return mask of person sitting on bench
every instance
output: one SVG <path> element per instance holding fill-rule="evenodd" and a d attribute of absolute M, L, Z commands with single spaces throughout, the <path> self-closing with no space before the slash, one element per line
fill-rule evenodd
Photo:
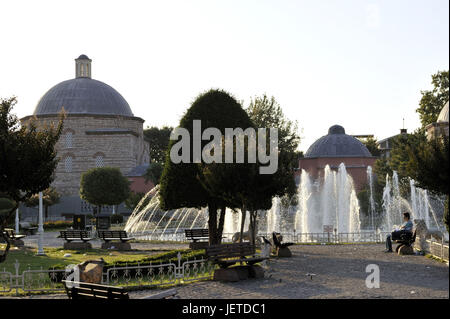
<path fill-rule="evenodd" d="M 400 228 L 400 229 L 394 231 L 386 237 L 386 248 L 385 252 L 393 252 L 392 249 L 392 239 L 395 240 L 400 238 L 402 234 L 408 232 L 412 233 L 413 226 L 413 222 L 410 219 L 410 214 L 409 212 L 405 212 L 404 214 L 403 212 L 403 219 L 404 221 Z"/>

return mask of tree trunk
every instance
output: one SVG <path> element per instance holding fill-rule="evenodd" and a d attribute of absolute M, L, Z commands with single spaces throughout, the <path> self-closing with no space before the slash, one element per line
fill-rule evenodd
<path fill-rule="evenodd" d="M 256 244 L 256 223 L 257 211 L 250 211 L 250 232 L 252 246 Z"/>
<path fill-rule="evenodd" d="M 220 213 L 218 229 L 218 242 L 220 245 L 223 236 L 223 232 L 224 224 L 225 220 L 226 208 L 224 205 L 220 210 L 221 210 Z"/>
<path fill-rule="evenodd" d="M 209 204 L 208 207 L 209 217 L 208 221 L 209 235 L 209 244 L 212 245 L 219 244 L 218 240 L 217 239 L 217 231 L 218 233 L 217 226 L 217 206 L 213 204 Z"/>
<path fill-rule="evenodd" d="M 239 243 L 242 243 L 243 239 L 244 226 L 246 217 L 246 208 L 244 204 L 241 209 L 242 217 L 241 223 L 240 236 Z"/>

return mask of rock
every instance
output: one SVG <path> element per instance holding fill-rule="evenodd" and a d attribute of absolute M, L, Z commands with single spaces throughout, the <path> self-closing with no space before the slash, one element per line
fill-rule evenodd
<path fill-rule="evenodd" d="M 400 255 L 414 255 L 414 250 L 412 246 L 404 245 L 399 248 L 398 253 Z"/>
<path fill-rule="evenodd" d="M 79 264 L 78 268 L 80 272 L 80 282 L 95 283 L 99 284 L 102 282 L 103 268 L 104 264 L 105 264 L 104 260 L 101 258 L 98 260 L 91 260 L 85 261 Z"/>
<path fill-rule="evenodd" d="M 283 247 L 285 248 L 278 248 L 277 252 L 277 256 L 280 257 L 291 257 L 292 255 L 292 254 L 289 248 L 287 247 Z"/>
<path fill-rule="evenodd" d="M 220 268 L 215 270 L 213 280 L 217 281 L 230 282 L 235 282 L 239 281 L 239 274 L 237 270 L 235 268 L 237 267 L 232 267 L 234 268 Z"/>
<path fill-rule="evenodd" d="M 65 258 L 73 256 L 69 253 L 67 253 L 62 256 Z"/>
<path fill-rule="evenodd" d="M 113 242 L 115 243 L 107 242 L 103 242 L 101 246 L 102 249 L 106 249 L 117 250 L 122 251 L 131 250 L 131 244 L 127 242 Z"/>
<path fill-rule="evenodd" d="M 254 278 L 259 279 L 264 278 L 264 270 L 261 266 L 257 265 L 256 265 L 249 266 L 249 270 L 248 268 L 249 274 L 249 278 Z"/>

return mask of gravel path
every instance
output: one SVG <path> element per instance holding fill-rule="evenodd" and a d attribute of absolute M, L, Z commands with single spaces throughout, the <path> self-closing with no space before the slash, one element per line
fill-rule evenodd
<path fill-rule="evenodd" d="M 363 244 L 359 245 L 301 245 L 291 246 L 293 253 L 293 258 L 270 259 L 265 279 L 251 279 L 233 283 L 225 283 L 210 281 L 199 282 L 178 287 L 179 297 L 188 299 L 216 299 L 229 298 L 234 299 L 257 298 L 380 298 L 449 298 L 449 268 L 446 264 L 419 255 L 411 256 L 399 256 L 394 253 L 387 254 L 383 252 L 385 246 L 381 244 Z M 380 269 L 380 288 L 367 289 L 365 282 L 367 275 L 366 266 L 370 264 L 377 264 Z M 130 292 L 130 298 L 137 298 L 154 293 L 156 290 L 147 291 Z M 35 296 L 24 298 L 65 298 L 65 295 Z M 311 280 L 310 273 L 314 274 Z"/>

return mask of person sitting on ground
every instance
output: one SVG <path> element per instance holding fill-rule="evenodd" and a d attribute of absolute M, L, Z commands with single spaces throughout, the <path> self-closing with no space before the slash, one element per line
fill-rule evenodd
<path fill-rule="evenodd" d="M 409 212 L 405 212 L 404 214 L 403 212 L 403 219 L 404 221 L 400 228 L 400 229 L 394 231 L 386 237 L 386 248 L 385 252 L 392 252 L 392 243 L 391 239 L 398 239 L 400 238 L 402 234 L 407 233 L 407 232 L 412 233 L 413 226 L 413 222 L 410 219 L 410 214 Z"/>

